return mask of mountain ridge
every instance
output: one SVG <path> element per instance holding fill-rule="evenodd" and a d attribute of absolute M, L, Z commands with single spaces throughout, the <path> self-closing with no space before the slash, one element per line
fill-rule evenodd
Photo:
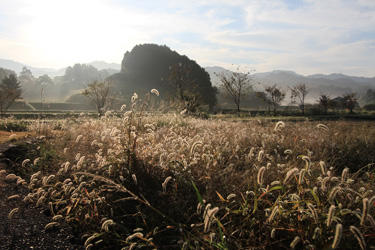
<path fill-rule="evenodd" d="M 21 72 L 23 67 L 28 67 L 26 68 L 30 69 L 34 76 L 38 77 L 39 76 L 46 74 L 50 76 L 51 77 L 60 76 L 64 75 L 65 71 L 68 66 L 63 68 L 58 69 L 54 68 L 49 68 L 35 67 L 16 61 L 13 60 L 0 58 L 0 68 L 8 69 L 14 71 L 18 74 Z M 85 64 L 91 65 L 100 70 L 108 69 L 116 71 L 120 71 L 121 65 L 116 63 L 108 63 L 104 61 L 103 61 L 98 60 L 87 63 L 82 63 Z"/>
<path fill-rule="evenodd" d="M 277 85 L 287 93 L 286 99 L 289 99 L 289 88 L 297 84 L 304 83 L 308 87 L 309 93 L 306 101 L 312 103 L 316 101 L 320 95 L 325 94 L 334 97 L 354 92 L 359 96 L 363 95 L 368 89 L 375 89 L 375 77 L 366 77 L 350 76 L 338 73 L 327 74 L 301 75 L 293 71 L 281 70 L 276 70 L 268 72 L 256 73 L 252 74 L 254 83 L 253 86 L 256 91 L 263 91 L 266 86 Z M 222 73 L 230 75 L 231 71 L 218 66 L 212 66 L 210 67 L 205 67 L 206 71 L 210 74 L 213 86 L 219 86 L 220 84 L 219 77 L 216 75 Z"/>

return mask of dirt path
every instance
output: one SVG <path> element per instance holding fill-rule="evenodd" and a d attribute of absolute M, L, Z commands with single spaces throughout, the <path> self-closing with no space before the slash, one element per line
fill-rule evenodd
<path fill-rule="evenodd" d="M 66 225 L 56 229 L 45 231 L 44 226 L 52 220 L 48 215 L 48 211 L 35 208 L 34 205 L 26 205 L 22 200 L 24 195 L 28 193 L 27 188 L 16 184 L 16 180 L 11 181 L 6 179 L 7 175 L 12 174 L 12 169 L 5 157 L 7 150 L 13 147 L 18 147 L 10 143 L 2 143 L 0 146 L 0 249 L 82 249 L 82 245 L 74 238 L 70 227 Z M 15 213 L 11 219 L 8 218 L 9 212 L 16 207 L 19 211 Z M 21 196 L 9 200 L 8 197 L 17 195 Z"/>

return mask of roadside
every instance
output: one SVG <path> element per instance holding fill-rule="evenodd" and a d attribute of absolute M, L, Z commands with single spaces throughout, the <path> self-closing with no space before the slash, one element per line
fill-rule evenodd
<path fill-rule="evenodd" d="M 37 208 L 32 204 L 27 204 L 23 202 L 23 198 L 28 192 L 27 187 L 16 183 L 18 178 L 10 178 L 9 174 L 14 174 L 14 165 L 13 161 L 8 159 L 9 152 L 17 148 L 19 143 L 13 143 L 8 142 L 4 143 L 0 143 L 0 231 L 0 249 L 83 249 L 79 242 L 73 235 L 71 228 L 67 225 L 63 225 L 58 228 L 50 230 L 45 230 L 45 225 L 52 221 L 48 209 L 44 209 Z M 10 217 L 9 212 L 18 207 L 18 210 Z M 4 134 L 2 130 L 1 134 Z"/>

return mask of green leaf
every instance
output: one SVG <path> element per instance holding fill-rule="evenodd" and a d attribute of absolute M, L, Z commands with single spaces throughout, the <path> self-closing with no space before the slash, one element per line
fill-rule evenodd
<path fill-rule="evenodd" d="M 319 198 L 311 188 L 310 190 L 311 194 L 312 194 L 314 199 L 316 202 L 318 206 L 320 206 L 320 202 Z"/>
<path fill-rule="evenodd" d="M 258 204 L 258 199 L 254 199 L 254 208 L 252 214 L 254 214 L 256 212 Z"/>
<path fill-rule="evenodd" d="M 283 189 L 283 186 L 279 185 L 281 186 L 275 186 L 271 188 L 270 188 L 268 192 L 272 192 L 271 191 Z"/>
<path fill-rule="evenodd" d="M 193 180 L 192 183 L 192 184 L 197 196 L 198 201 L 203 205 L 203 200 L 201 195 L 197 187 L 194 182 Z"/>

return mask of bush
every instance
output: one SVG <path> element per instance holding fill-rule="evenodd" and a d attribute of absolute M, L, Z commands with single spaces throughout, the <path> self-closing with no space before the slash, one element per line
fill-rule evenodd
<path fill-rule="evenodd" d="M 12 132 L 10 131 L 16 132 L 20 132 L 29 130 L 28 129 L 28 127 L 29 123 L 24 121 L 4 120 L 6 121 L 0 121 L 0 130 L 7 131 Z"/>

